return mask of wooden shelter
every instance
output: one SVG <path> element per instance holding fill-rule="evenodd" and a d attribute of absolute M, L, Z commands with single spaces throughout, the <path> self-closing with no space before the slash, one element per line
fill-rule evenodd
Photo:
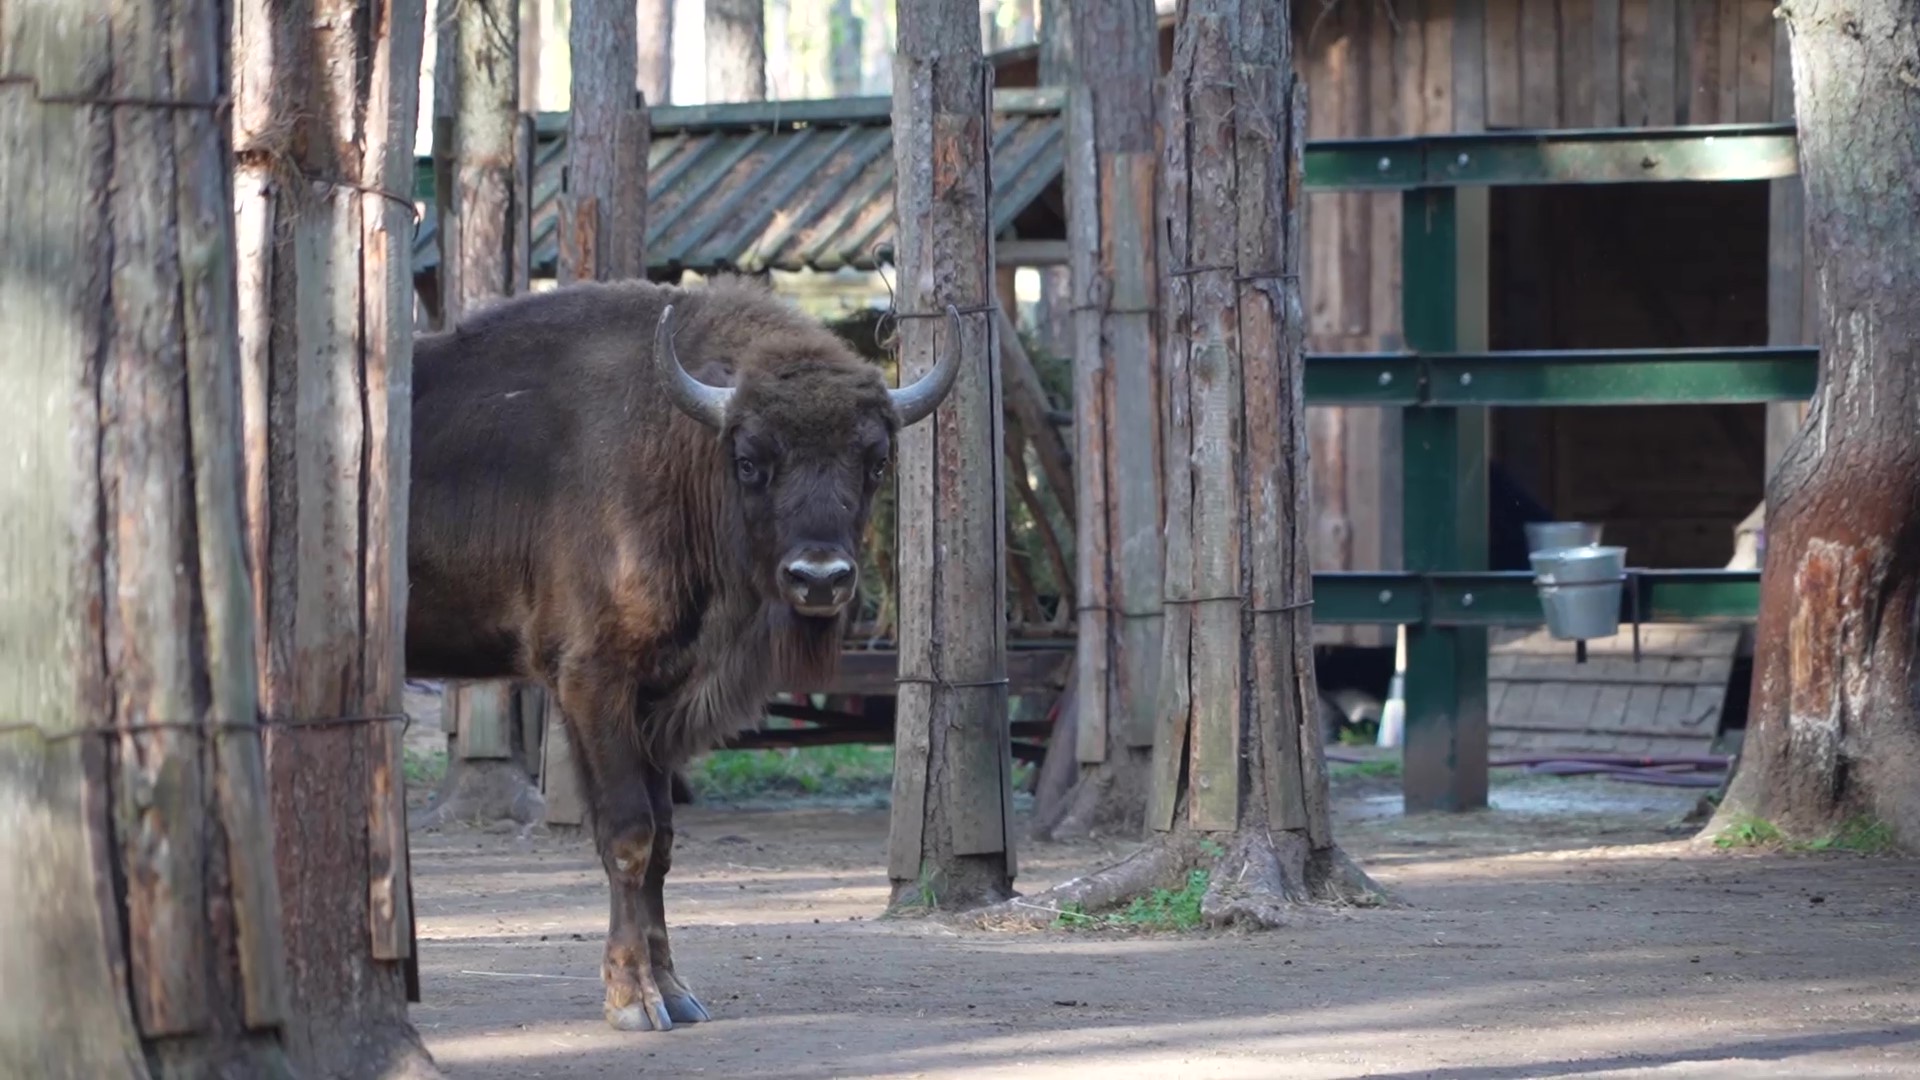
<path fill-rule="evenodd" d="M 1784 38 L 1764 0 L 1294 0 L 1312 142 L 1514 130 L 1664 128 L 1792 120 Z M 1489 350 L 1809 344 L 1811 289 L 1805 278 L 1799 177 L 1731 182 L 1488 187 L 1462 197 L 1484 224 L 1485 241 L 1465 251 L 1486 291 L 1486 324 L 1473 335 Z M 888 97 L 654 109 L 648 247 L 651 276 L 677 279 L 682 271 L 874 269 L 893 230 Z M 1692 404 L 1606 408 L 1499 407 L 1489 421 L 1491 569 L 1525 569 L 1521 524 L 1530 517 L 1599 521 L 1639 568 L 1717 567 L 1737 563 L 1735 532 L 1762 501 L 1766 470 L 1803 414 L 1804 404 Z M 1623 704 L 1611 737 L 1562 738 L 1601 725 L 1594 710 L 1553 723 L 1555 749 L 1609 749 L 1644 719 L 1646 739 L 1712 739 L 1740 635 L 1721 632 L 1635 667 L 1626 695 L 1605 690 L 1604 669 L 1571 669 L 1571 650 L 1540 635 L 1501 634 L 1490 697 L 1495 745 L 1528 745 L 1521 702 L 1584 695 Z M 1312 352 L 1375 352 L 1402 349 L 1402 199 L 1396 190 L 1315 192 L 1309 178 L 1305 285 Z M 1316 571 L 1400 570 L 1405 518 L 1399 409 L 1321 404 L 1310 409 Z M 1065 264 L 1063 92 L 1039 87 L 1036 49 L 998 53 L 992 216 L 1002 268 Z M 533 277 L 552 275 L 554 208 L 565 156 L 562 119 L 542 115 L 534 139 Z M 1361 682 L 1384 684 L 1392 640 L 1390 626 L 1319 624 L 1322 659 L 1358 658 Z M 415 246 L 415 272 L 423 300 L 433 304 L 434 218 L 429 206 Z M 1161 17 L 1162 70 L 1172 59 L 1172 19 Z M 432 192 L 432 166 L 422 163 L 421 193 Z"/>
<path fill-rule="evenodd" d="M 651 279 L 678 281 L 683 273 L 872 270 L 885 263 L 894 232 L 894 181 L 889 96 L 655 108 L 649 111 L 652 133 L 648 166 L 647 260 Z M 1060 187 L 1065 151 L 1062 91 L 1025 90 L 996 93 L 992 214 L 1001 263 L 1021 265 L 1065 262 L 1064 200 Z M 533 118 L 531 274 L 535 280 L 554 278 L 558 259 L 557 214 L 568 154 L 565 113 L 543 113 Z M 424 214 L 415 238 L 413 264 L 416 286 L 428 307 L 437 306 L 438 216 L 434 204 L 434 162 L 418 161 L 415 193 Z"/>
<path fill-rule="evenodd" d="M 1309 138 L 1315 142 L 1485 131 L 1678 127 L 1792 120 L 1785 38 L 1768 0 L 1294 0 L 1299 61 L 1309 88 Z M 1799 177 L 1745 182 L 1491 188 L 1486 197 L 1486 349 L 1500 350 L 1809 344 L 1812 290 L 1805 279 Z M 1801 418 L 1805 405 L 1704 404 L 1615 408 L 1500 408 L 1490 418 L 1492 569 L 1526 569 L 1522 523 L 1530 517 L 1601 522 L 1608 542 L 1626 545 L 1632 564 L 1656 569 L 1737 565 L 1736 531 L 1762 501 L 1766 471 Z M 1535 632 L 1496 632 L 1490 707 L 1495 749 L 1704 751 L 1712 740 L 1742 637 L 1736 630 L 1693 631 L 1649 637 L 1646 658 L 1575 666 L 1566 646 Z M 1402 349 L 1401 199 L 1397 192 L 1310 192 L 1305 287 L 1313 352 L 1373 352 Z M 1310 417 L 1316 570 L 1398 570 L 1404 528 L 1399 415 L 1395 409 L 1316 405 Z M 1322 646 L 1363 646 L 1362 679 L 1378 679 L 1389 641 L 1384 627 L 1320 625 L 1315 634 Z M 998 82 L 1017 87 L 1038 80 L 1036 49 L 1006 54 Z M 1171 60 L 1173 21 L 1161 20 L 1162 68 Z M 1600 651 L 1629 652 L 1624 636 Z"/>
<path fill-rule="evenodd" d="M 1791 120 L 1791 87 L 1783 35 L 1766 0 L 1294 0 L 1299 62 L 1309 88 L 1309 139 L 1316 141 L 1484 131 L 1687 126 Z M 1489 349 L 1606 348 L 1805 344 L 1813 291 L 1804 283 L 1798 177 L 1730 184 L 1661 184 L 1493 189 L 1489 211 Z M 1603 522 L 1610 542 L 1627 544 L 1638 566 L 1723 566 L 1732 555 L 1735 528 L 1761 502 L 1764 474 L 1804 407 L 1744 405 L 1581 409 L 1504 409 L 1495 414 L 1492 457 L 1496 467 L 1556 518 Z M 1400 349 L 1400 201 L 1396 193 L 1309 193 L 1306 280 L 1311 351 L 1361 352 Z M 1396 417 L 1391 409 L 1315 406 L 1311 421 L 1317 570 L 1395 569 L 1401 531 Z M 1036 48 L 1001 53 L 998 86 L 1033 86 L 1038 80 Z M 1377 641 L 1371 628 L 1323 627 L 1322 641 Z M 1173 19 L 1161 17 L 1162 69 L 1172 59 Z M 1494 506 L 1495 529 L 1519 527 Z"/>

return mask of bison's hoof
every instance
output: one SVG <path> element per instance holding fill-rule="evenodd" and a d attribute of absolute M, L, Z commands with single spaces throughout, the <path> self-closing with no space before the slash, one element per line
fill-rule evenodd
<path fill-rule="evenodd" d="M 710 1021 L 710 1013 L 699 999 L 690 992 L 682 994 L 669 994 L 664 998 L 666 1010 L 674 1023 L 685 1024 L 693 1024 Z"/>
<path fill-rule="evenodd" d="M 616 1009 L 609 1007 L 605 1013 L 608 1024 L 620 1031 L 671 1031 L 674 1022 L 667 1007 L 663 1005 L 648 1006 L 645 1002 L 635 1002 L 624 1007 Z"/>

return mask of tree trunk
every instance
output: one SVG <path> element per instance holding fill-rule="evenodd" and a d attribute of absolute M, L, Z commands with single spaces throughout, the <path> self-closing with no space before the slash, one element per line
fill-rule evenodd
<path fill-rule="evenodd" d="M 830 47 L 829 57 L 832 93 L 838 97 L 854 96 L 861 93 L 863 82 L 862 61 L 865 29 L 863 21 L 855 14 L 853 0 L 831 0 L 829 15 Z"/>
<path fill-rule="evenodd" d="M 1788 448 L 1768 489 L 1764 569 L 1747 740 L 1726 797 L 1708 832 L 1716 833 L 1746 815 L 1769 820 L 1791 837 L 1821 838 L 1847 826 L 1885 831 L 1908 850 L 1920 850 L 1920 703 L 1916 703 L 1916 625 L 1920 620 L 1920 443 L 1914 439 L 1914 417 L 1920 414 L 1920 317 L 1912 313 L 1920 288 L 1920 220 L 1914 209 L 1920 150 L 1911 136 L 1920 122 L 1913 58 L 1920 53 L 1920 3 L 1808 2 L 1782 9 L 1788 22 L 1810 259 L 1820 291 L 1821 380 L 1808 417 Z"/>
<path fill-rule="evenodd" d="M 0 1075 L 65 1080 L 292 1076 L 281 1027 L 291 1021 L 255 688 L 254 628 L 243 547 L 230 151 L 225 111 L 230 43 L 225 6 L 213 0 L 177 0 L 167 7 L 117 0 L 78 14 L 65 2 L 12 3 L 0 9 L 0 322 L 8 331 L 0 427 L 5 527 L 0 534 L 0 865 L 0 981 L 6 1005 Z"/>
<path fill-rule="evenodd" d="M 876 85 L 892 86 L 894 74 L 893 64 L 895 52 L 897 19 L 893 0 L 863 0 L 865 5 L 862 75 Z"/>
<path fill-rule="evenodd" d="M 1075 756 L 1082 766 L 1080 780 L 1058 809 L 1036 806 L 1036 829 L 1058 839 L 1101 832 L 1137 835 L 1143 822 L 1152 746 L 1162 615 L 1160 436 L 1154 302 L 1157 281 L 1154 232 L 1156 23 L 1151 0 L 1077 0 L 1072 11 L 1077 52 L 1103 58 L 1083 70 L 1073 89 L 1067 175 L 1075 317 L 1075 450 L 1079 510 L 1075 524 L 1078 628 Z"/>
<path fill-rule="evenodd" d="M 645 278 L 644 240 L 647 205 L 648 116 L 643 102 L 636 97 L 636 26 L 633 0 L 572 0 L 570 32 L 571 84 L 568 123 L 568 168 L 559 221 L 560 282 Z"/>
<path fill-rule="evenodd" d="M 451 319 L 486 302 L 525 290 L 529 254 L 521 240 L 526 218 L 520 202 L 521 144 L 517 71 L 518 39 L 518 0 L 460 0 L 453 17 L 451 158 L 453 178 L 450 204 L 441 228 L 456 243 L 450 259 L 441 263 L 443 301 Z"/>
<path fill-rule="evenodd" d="M 709 103 L 743 102 L 765 100 L 767 91 L 766 73 L 764 0 L 705 0 L 706 95 Z"/>
<path fill-rule="evenodd" d="M 527 112 L 539 112 L 539 87 L 541 74 L 543 14 L 541 0 L 520 0 L 518 55 L 518 76 L 519 80 L 518 99 Z M 548 4 L 554 0 L 544 0 Z"/>
<path fill-rule="evenodd" d="M 1038 82 L 1041 87 L 1068 87 L 1074 83 L 1074 59 L 1073 6 L 1071 0 L 1040 0 L 1038 35 Z M 1073 275 L 1070 267 L 1043 267 L 1038 269 L 1041 285 L 1040 296 L 1035 309 L 1035 335 L 1046 350 L 1056 355 L 1068 355 L 1073 347 L 1074 324 L 1072 289 Z M 1152 55 L 1154 66 L 1149 73 L 1150 79 L 1157 80 L 1157 28 Z M 1149 88 L 1149 94 L 1157 90 L 1157 83 Z"/>
<path fill-rule="evenodd" d="M 1039 0 L 1037 37 L 1038 51 L 1038 77 L 1041 86 L 1063 86 L 1068 84 L 1074 71 L 1075 40 L 1073 0 Z M 1157 65 L 1157 43 L 1154 58 Z"/>
<path fill-rule="evenodd" d="M 649 105 L 666 105 L 672 102 L 672 63 L 675 7 L 674 0 L 635 0 L 637 35 L 637 87 Z"/>
<path fill-rule="evenodd" d="M 645 98 L 635 89 L 637 54 L 643 50 L 637 39 L 636 7 L 631 0 L 573 0 L 570 25 L 571 75 L 567 172 L 558 221 L 560 282 L 646 278 L 645 237 L 649 124 Z M 577 778 L 570 766 L 553 772 L 543 771 L 541 782 L 548 824 L 579 825 L 586 814 Z M 554 763 L 572 758 L 556 697 L 538 719 L 552 747 L 544 760 Z"/>
<path fill-rule="evenodd" d="M 425 17 L 423 0 L 374 4 L 359 0 L 243 0 L 238 9 L 235 104 L 241 377 L 246 440 L 248 540 L 259 637 L 260 705 L 270 721 L 303 722 L 402 715 L 406 467 L 410 432 L 412 152 Z M 266 743 L 291 975 L 288 1047 L 304 1076 L 377 1077 L 438 1075 L 407 1018 L 408 970 L 414 938 L 408 879 L 401 722 L 274 728 Z M 312 828 L 318 806 L 334 827 Z"/>
<path fill-rule="evenodd" d="M 527 289 L 530 266 L 530 133 L 518 110 L 518 0 L 461 0 L 454 10 L 450 47 L 451 84 L 436 84 L 436 97 L 447 90 L 449 120 L 448 202 L 441 204 L 440 288 L 444 325 L 452 326 L 464 312 Z M 472 717 L 453 738 L 447 771 L 433 804 L 422 812 L 415 824 L 426 829 L 452 822 L 512 820 L 529 830 L 544 819 L 544 800 L 532 782 L 520 741 L 515 737 L 513 708 L 489 706 L 514 697 L 512 684 L 492 685 L 455 680 L 445 683 L 445 706 L 453 715 Z"/>
<path fill-rule="evenodd" d="M 988 208 L 991 72 L 981 52 L 977 7 L 973 0 L 908 0 L 899 5 L 900 39 L 895 70 L 893 124 L 897 176 L 900 381 L 903 386 L 933 367 L 937 349 L 958 349 L 967 358 L 953 389 L 931 420 L 901 432 L 898 462 L 899 686 L 889 863 L 894 906 L 968 907 L 1009 897 L 1014 873 L 1006 644 L 1002 399 L 996 343 L 993 249 Z"/>
<path fill-rule="evenodd" d="M 1380 891 L 1333 843 L 1312 661 L 1303 371 L 1299 207 L 1305 120 L 1304 89 L 1293 74 L 1288 6 L 1256 0 L 1190 0 L 1182 6 L 1168 96 L 1163 188 L 1166 246 L 1160 271 L 1166 342 L 1163 371 L 1166 507 L 1164 650 L 1146 822 L 1157 836 L 1128 860 L 1016 906 L 993 909 L 986 918 L 1027 923 L 1049 920 L 1063 903 L 1097 911 L 1155 888 L 1181 888 L 1195 869 L 1208 873 L 1201 913 L 1211 925 L 1279 926 L 1289 906 L 1305 902 L 1375 901 Z"/>
<path fill-rule="evenodd" d="M 458 105 L 457 80 L 458 22 L 456 16 L 459 0 L 430 0 L 430 22 L 435 42 L 431 109 L 430 148 L 434 182 L 434 199 L 439 225 L 436 235 L 439 260 L 428 323 L 431 330 L 445 330 L 451 323 L 450 287 L 458 257 L 458 237 L 450 226 L 454 200 L 454 122 Z"/>

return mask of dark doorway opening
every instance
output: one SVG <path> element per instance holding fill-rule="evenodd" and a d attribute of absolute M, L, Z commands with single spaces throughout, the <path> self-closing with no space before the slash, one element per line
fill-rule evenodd
<path fill-rule="evenodd" d="M 1491 199 L 1489 288 L 1491 349 L 1643 348 L 1764 345 L 1767 341 L 1768 186 L 1754 182 L 1707 184 L 1665 183 L 1494 189 Z M 1651 568 L 1723 567 L 1732 556 L 1734 527 L 1764 498 L 1765 407 L 1761 405 L 1677 405 L 1640 407 L 1495 409 L 1490 422 L 1492 550 L 1494 569 L 1527 569 L 1521 522 L 1544 512 L 1555 519 L 1600 521 L 1608 543 L 1626 545 L 1630 565 Z"/>

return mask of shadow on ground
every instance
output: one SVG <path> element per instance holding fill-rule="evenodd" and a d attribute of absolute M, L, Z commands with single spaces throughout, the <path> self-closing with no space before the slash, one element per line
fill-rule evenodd
<path fill-rule="evenodd" d="M 1410 908 L 1303 914 L 1297 925 L 1267 934 L 965 933 L 923 920 L 877 920 L 886 896 L 883 810 L 683 810 L 668 900 L 677 964 L 709 1001 L 715 1021 L 662 1034 L 618 1034 L 600 1021 L 598 966 L 607 910 L 603 878 L 585 837 L 553 834 L 525 839 L 456 830 L 414 837 L 424 999 L 412 1015 L 450 1078 L 646 1076 L 768 1078 L 1239 1077 L 1845 1077 L 1920 1075 L 1920 903 L 1912 896 L 1915 862 L 1835 854 L 1766 856 L 1699 850 L 1675 824 L 1698 794 L 1585 779 L 1503 777 L 1488 812 L 1401 818 L 1393 781 L 1359 780 L 1336 787 L 1340 841 Z M 1128 849 L 1114 842 L 1023 847 L 1021 889 L 1031 892 Z"/>

